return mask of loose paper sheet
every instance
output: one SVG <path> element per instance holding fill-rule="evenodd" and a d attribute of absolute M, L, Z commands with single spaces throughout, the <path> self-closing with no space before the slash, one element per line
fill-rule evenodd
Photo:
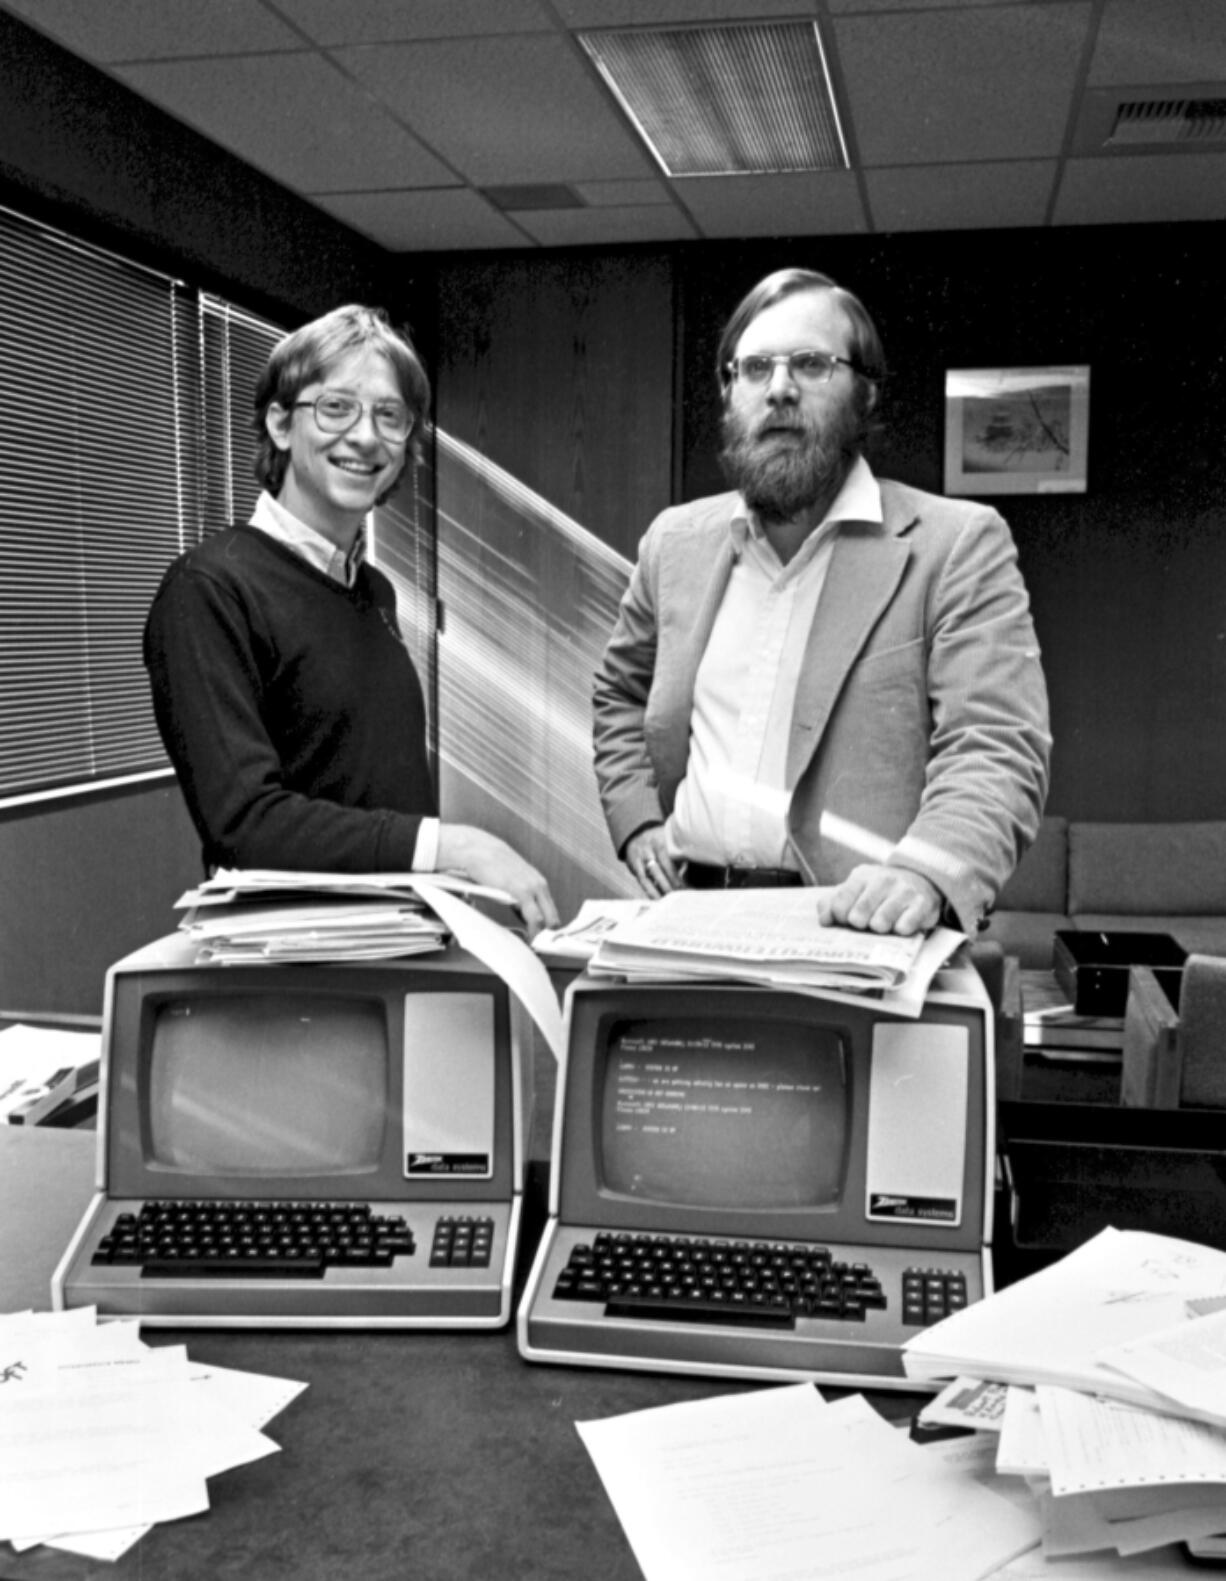
<path fill-rule="evenodd" d="M 648 1581 L 825 1581 L 913 1581 L 916 1576 L 941 1574 L 942 1581 L 976 1581 L 1039 1539 L 1038 1518 L 977 1485 L 972 1475 L 949 1468 L 888 1426 L 857 1396 L 826 1407 L 810 1384 L 797 1385 L 652 1410 L 578 1426 Z"/>
<path fill-rule="evenodd" d="M 94 1308 L 0 1317 L 0 1533 L 21 1550 L 41 1542 L 92 1558 L 115 1560 L 147 1531 L 152 1522 L 200 1512 L 208 1507 L 207 1477 L 275 1452 L 278 1446 L 258 1430 L 306 1387 L 301 1383 L 190 1363 L 184 1346 L 146 1347 L 134 1319 L 98 1326 Z"/>
<path fill-rule="evenodd" d="M 1098 1363 L 1154 1390 L 1174 1402 L 1196 1412 L 1202 1420 L 1215 1420 L 1226 1427 L 1226 1309 L 1200 1317 L 1193 1317 L 1135 1341 L 1099 1352 Z"/>
<path fill-rule="evenodd" d="M 413 882 L 422 899 L 451 930 L 459 944 L 500 977 L 517 996 L 539 1028 L 556 1060 L 561 1061 L 563 1056 L 563 1035 L 561 1014 L 556 993 L 543 964 L 523 939 L 485 916 L 430 878 L 414 875 Z"/>
<path fill-rule="evenodd" d="M 1206 1424 L 1167 1416 L 1066 1389 L 1040 1386 L 1036 1389 L 1053 1492 L 1058 1497 L 1073 1493 L 1159 1488 L 1170 1494 L 1173 1489 L 1206 1484 L 1217 1485 L 1219 1508 L 1226 1514 L 1226 1435 Z"/>

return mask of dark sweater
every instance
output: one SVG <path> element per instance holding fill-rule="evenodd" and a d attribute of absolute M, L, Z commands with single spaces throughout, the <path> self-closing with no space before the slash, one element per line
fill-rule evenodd
<path fill-rule="evenodd" d="M 255 527 L 236 527 L 219 533 L 171 563 L 151 608 L 143 641 L 157 723 L 201 839 L 206 865 L 328 871 L 396 871 L 411 868 L 420 818 L 438 811 L 426 754 L 425 711 L 420 682 L 397 628 L 393 588 L 385 576 L 364 564 L 349 590 Z"/>

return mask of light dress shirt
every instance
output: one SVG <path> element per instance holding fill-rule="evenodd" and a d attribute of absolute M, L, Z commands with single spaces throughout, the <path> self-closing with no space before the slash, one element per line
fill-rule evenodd
<path fill-rule="evenodd" d="M 352 587 L 365 554 L 365 531 L 358 531 L 348 553 L 341 550 L 327 537 L 295 516 L 264 490 L 259 496 L 249 523 L 291 549 L 315 569 L 346 587 Z M 430 872 L 436 871 L 439 839 L 439 818 L 428 817 L 421 820 L 414 852 L 413 871 Z"/>
<path fill-rule="evenodd" d="M 797 869 L 798 864 L 788 845 L 787 817 L 793 786 L 786 783 L 786 757 L 799 674 L 841 520 L 883 521 L 880 488 L 865 460 L 858 456 L 827 514 L 785 566 L 751 512 L 742 503 L 730 525 L 735 561 L 696 676 L 687 767 L 665 830 L 671 856 L 714 865 Z"/>

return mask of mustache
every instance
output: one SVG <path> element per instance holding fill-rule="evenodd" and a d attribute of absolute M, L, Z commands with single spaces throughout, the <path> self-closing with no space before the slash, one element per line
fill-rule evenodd
<path fill-rule="evenodd" d="M 808 433 L 814 432 L 814 425 L 798 412 L 784 410 L 771 413 L 761 419 L 755 426 L 749 436 L 754 439 L 773 432 L 786 431 Z"/>

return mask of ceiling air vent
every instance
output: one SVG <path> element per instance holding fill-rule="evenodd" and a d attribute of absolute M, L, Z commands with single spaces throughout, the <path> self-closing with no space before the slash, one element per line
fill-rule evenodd
<path fill-rule="evenodd" d="M 1135 87 L 1091 90 L 1085 94 L 1083 111 L 1075 136 L 1075 152 L 1082 155 L 1168 152 L 1174 154 L 1226 147 L 1226 82 L 1143 88 Z"/>
<path fill-rule="evenodd" d="M 1107 141 L 1109 146 L 1128 144 L 1214 143 L 1226 140 L 1226 96 L 1197 99 L 1187 98 L 1123 102 L 1118 107 L 1115 124 Z"/>
<path fill-rule="evenodd" d="M 572 187 L 562 184 L 513 184 L 491 186 L 483 189 L 485 197 L 499 209 L 505 212 L 574 209 L 585 207 L 583 200 Z"/>
<path fill-rule="evenodd" d="M 802 22 L 673 28 L 621 29 L 581 32 L 577 37 L 666 174 L 673 176 L 727 175 L 847 169 L 849 161 L 817 24 Z"/>

